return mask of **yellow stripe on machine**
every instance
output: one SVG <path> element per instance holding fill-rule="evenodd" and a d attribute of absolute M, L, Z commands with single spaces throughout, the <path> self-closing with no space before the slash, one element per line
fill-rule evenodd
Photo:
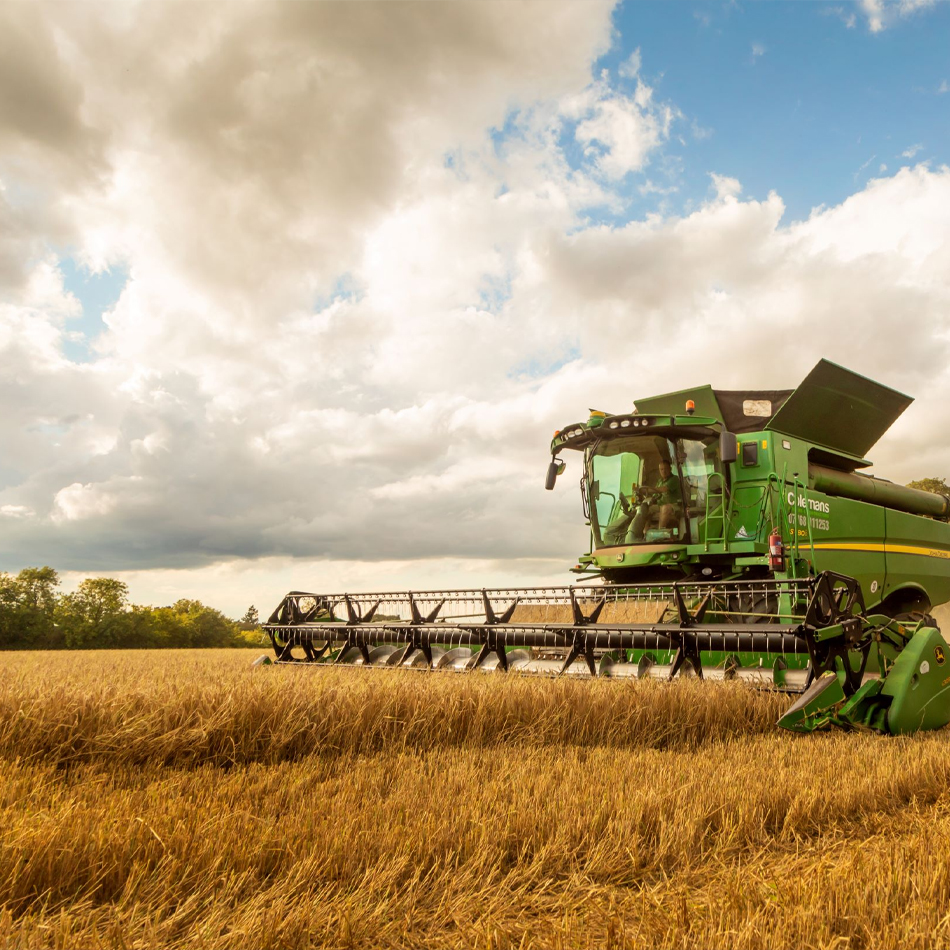
<path fill-rule="evenodd" d="M 893 544 L 878 542 L 817 542 L 812 546 L 817 550 L 827 550 L 858 551 L 897 554 L 907 554 L 934 557 L 944 559 L 950 559 L 950 551 L 943 549 L 937 549 L 916 545 Z"/>

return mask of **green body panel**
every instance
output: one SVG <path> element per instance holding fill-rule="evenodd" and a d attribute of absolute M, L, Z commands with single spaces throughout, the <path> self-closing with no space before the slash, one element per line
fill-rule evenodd
<path fill-rule="evenodd" d="M 796 511 L 799 552 L 810 564 L 815 574 L 827 569 L 853 577 L 861 584 L 867 607 L 872 607 L 881 601 L 885 589 L 886 567 L 885 551 L 882 540 L 885 536 L 886 513 L 884 508 L 848 499 L 836 498 L 816 492 L 809 492 L 807 496 L 808 509 L 798 507 Z M 804 528 L 800 522 L 806 517 L 809 523 Z"/>
<path fill-rule="evenodd" d="M 939 630 L 929 627 L 921 627 L 897 657 L 884 682 L 880 695 L 891 699 L 887 714 L 887 727 L 892 734 L 900 734 L 941 728 L 950 722 L 950 665 L 947 661 L 950 651 Z"/>
<path fill-rule="evenodd" d="M 950 600 L 950 525 L 944 522 L 928 519 L 898 511 L 888 510 L 885 514 L 886 526 L 885 537 L 887 570 L 885 589 L 887 596 L 902 590 L 918 589 L 925 592 L 930 605 L 937 605 Z"/>

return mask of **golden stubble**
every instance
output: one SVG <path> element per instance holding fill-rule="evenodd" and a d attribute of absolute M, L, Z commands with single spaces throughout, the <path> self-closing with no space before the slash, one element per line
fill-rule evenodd
<path fill-rule="evenodd" d="M 945 733 L 898 739 L 842 734 L 800 737 L 779 732 L 772 724 L 788 698 L 750 691 L 739 684 L 568 681 L 488 674 L 466 675 L 347 670 L 248 669 L 245 651 L 7 655 L 0 700 L 0 946 L 19 947 L 932 947 L 950 942 L 950 830 L 948 741 Z"/>

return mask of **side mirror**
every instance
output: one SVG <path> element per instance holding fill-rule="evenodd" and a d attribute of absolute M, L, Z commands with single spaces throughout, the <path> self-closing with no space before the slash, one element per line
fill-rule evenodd
<path fill-rule="evenodd" d="M 720 456 L 721 462 L 725 464 L 735 462 L 738 456 L 738 446 L 736 434 L 723 430 L 720 434 Z"/>
<path fill-rule="evenodd" d="M 565 470 L 565 463 L 558 459 L 553 459 L 548 467 L 545 480 L 545 490 L 553 490 L 557 477 Z"/>

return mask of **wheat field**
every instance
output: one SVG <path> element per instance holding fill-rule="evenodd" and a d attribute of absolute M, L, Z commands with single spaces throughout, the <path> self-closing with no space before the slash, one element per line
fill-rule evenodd
<path fill-rule="evenodd" d="M 804 737 L 778 732 L 773 723 L 788 699 L 729 684 L 551 680 L 508 675 L 249 667 L 247 651 L 5 654 L 0 701 L 0 948 L 475 947 L 920 948 L 950 945 L 950 740 L 946 732 L 899 739 L 837 734 Z"/>

